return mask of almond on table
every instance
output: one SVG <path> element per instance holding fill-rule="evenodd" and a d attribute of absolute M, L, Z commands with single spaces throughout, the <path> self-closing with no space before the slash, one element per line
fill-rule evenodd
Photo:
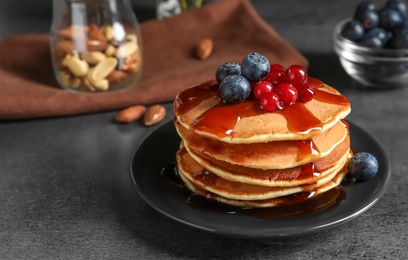
<path fill-rule="evenodd" d="M 115 118 L 115 120 L 119 123 L 125 124 L 126 123 L 130 123 L 135 121 L 143 116 L 146 110 L 146 107 L 142 105 L 135 105 L 137 106 L 132 106 L 127 108 L 120 111 Z"/>
<path fill-rule="evenodd" d="M 157 104 L 150 107 L 145 114 L 143 119 L 144 125 L 148 126 L 156 124 L 163 120 L 166 114 L 166 110 L 164 106 L 162 105 Z"/>

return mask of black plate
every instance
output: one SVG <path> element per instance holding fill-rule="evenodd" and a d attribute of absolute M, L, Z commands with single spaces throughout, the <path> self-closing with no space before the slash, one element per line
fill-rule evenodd
<path fill-rule="evenodd" d="M 253 217 L 247 214 L 229 214 L 197 208 L 186 202 L 189 194 L 182 192 L 160 173 L 162 168 L 175 162 L 175 155 L 180 143 L 180 139 L 171 120 L 144 138 L 132 159 L 130 167 L 130 172 L 138 193 L 149 205 L 161 213 L 181 223 L 203 230 L 219 234 L 250 238 L 273 237 L 281 237 L 299 235 L 326 230 L 346 222 L 361 214 L 375 204 L 385 192 L 390 178 L 390 169 L 386 154 L 378 142 L 361 128 L 350 122 L 351 147 L 356 151 L 362 151 L 369 152 L 376 156 L 379 163 L 379 171 L 375 177 L 368 181 L 362 182 L 344 183 L 343 187 L 345 191 L 345 198 L 334 206 L 326 210 L 319 212 L 302 216 L 283 219 L 267 220 Z"/>

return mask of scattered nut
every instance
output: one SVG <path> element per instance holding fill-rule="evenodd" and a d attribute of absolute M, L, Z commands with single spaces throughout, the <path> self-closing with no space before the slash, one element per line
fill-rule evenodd
<path fill-rule="evenodd" d="M 213 42 L 211 39 L 207 38 L 201 40 L 196 47 L 195 52 L 196 50 L 196 54 L 199 59 L 204 60 L 208 58 L 211 54 L 213 50 Z"/>
<path fill-rule="evenodd" d="M 124 123 L 122 124 L 129 123 L 130 123 L 142 117 L 144 114 L 146 110 L 146 107 L 142 105 L 138 105 L 136 106 L 132 106 L 122 110 L 122 111 L 119 112 L 115 118 L 115 120 L 119 123 Z"/>
<path fill-rule="evenodd" d="M 144 125 L 148 126 L 153 125 L 160 122 L 162 120 L 163 120 L 166 114 L 166 110 L 164 106 L 162 105 L 157 104 L 150 107 L 145 114 L 143 119 Z"/>

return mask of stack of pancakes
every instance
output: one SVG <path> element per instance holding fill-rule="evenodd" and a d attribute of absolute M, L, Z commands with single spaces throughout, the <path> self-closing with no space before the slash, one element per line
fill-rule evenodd
<path fill-rule="evenodd" d="M 338 186 L 347 172 L 347 164 L 351 155 L 348 125 L 343 119 L 350 113 L 350 104 L 346 97 L 342 96 L 338 91 L 318 80 L 312 78 L 308 81 L 315 88 L 315 98 L 305 103 L 299 103 L 270 112 L 262 110 L 254 97 L 237 104 L 227 104 L 222 101 L 218 90 L 219 86 L 216 81 L 210 81 L 183 91 L 177 95 L 174 105 L 176 129 L 182 139 L 180 147 L 176 155 L 179 175 L 189 189 L 198 194 L 231 205 L 243 207 L 271 207 L 289 205 L 304 201 Z"/>

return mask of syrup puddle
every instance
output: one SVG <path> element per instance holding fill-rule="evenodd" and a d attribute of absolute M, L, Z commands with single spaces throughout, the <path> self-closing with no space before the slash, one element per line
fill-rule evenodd
<path fill-rule="evenodd" d="M 255 218 L 265 220 L 273 220 L 302 217 L 320 212 L 328 209 L 338 204 L 345 198 L 346 194 L 341 186 L 332 189 L 317 196 L 314 196 L 314 191 L 299 193 L 300 194 L 291 195 L 295 201 L 300 200 L 302 202 L 291 205 L 267 208 L 244 208 L 236 207 L 218 202 L 209 198 L 212 196 L 208 193 L 208 198 L 196 194 L 190 191 L 184 184 L 179 176 L 176 163 L 172 163 L 164 167 L 161 171 L 162 176 L 186 197 L 186 204 L 199 210 L 229 215 L 240 214 L 246 215 Z"/>

